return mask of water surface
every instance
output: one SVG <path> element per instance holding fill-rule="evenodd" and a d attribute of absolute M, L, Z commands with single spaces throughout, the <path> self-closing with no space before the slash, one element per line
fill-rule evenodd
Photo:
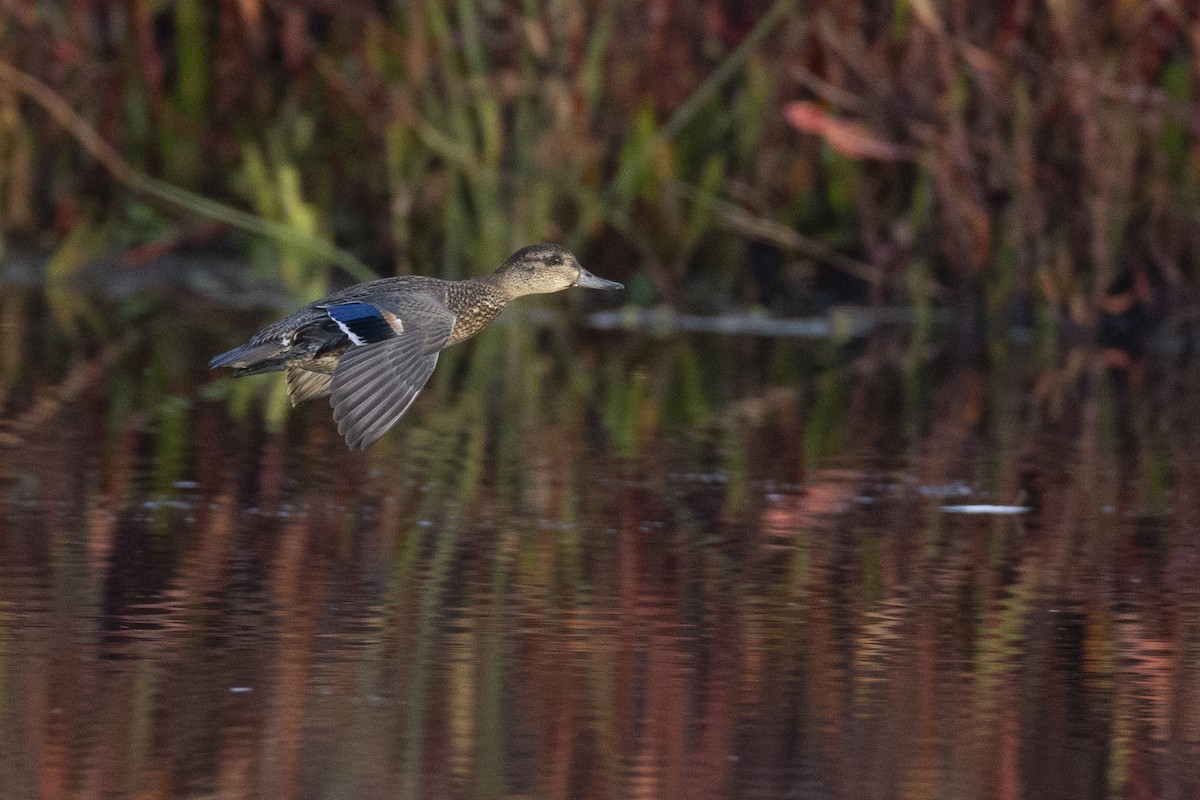
<path fill-rule="evenodd" d="M 6 424 L 0 443 L 0 798 L 283 798 L 506 797 L 571 798 L 1188 798 L 1200 795 L 1200 435 L 1194 367 L 1160 356 L 1118 369 L 1093 350 L 1047 353 L 1000 342 L 983 357 L 890 329 L 848 346 L 763 338 L 535 330 L 517 318 L 446 354 L 430 387 L 398 428 L 365 454 L 347 452 L 321 402 L 281 413 L 274 379 L 218 383 L 199 366 L 244 330 L 217 337 L 208 315 L 150 319 L 140 334 L 106 345 L 31 336 L 5 350 Z"/>

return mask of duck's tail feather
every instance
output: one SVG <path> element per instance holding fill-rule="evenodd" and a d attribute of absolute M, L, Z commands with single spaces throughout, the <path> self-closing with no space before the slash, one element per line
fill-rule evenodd
<path fill-rule="evenodd" d="M 285 362 L 282 357 L 287 348 L 279 341 L 267 341 L 269 342 L 250 343 L 223 353 L 210 360 L 209 368 L 232 367 L 238 369 L 238 375 L 256 374 L 262 372 L 277 371 L 284 368 Z"/>
<path fill-rule="evenodd" d="M 284 357 L 269 359 L 245 366 L 237 368 L 233 374 L 234 377 L 241 377 L 285 370 L 289 368 L 293 361 Z"/>

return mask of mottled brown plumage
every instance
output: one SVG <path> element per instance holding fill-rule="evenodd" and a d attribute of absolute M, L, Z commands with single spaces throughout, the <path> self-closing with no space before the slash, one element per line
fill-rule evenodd
<path fill-rule="evenodd" d="M 446 305 L 455 314 L 455 323 L 447 345 L 456 344 L 476 334 L 498 316 L 510 300 L 520 295 L 508 296 L 491 283 L 492 275 L 482 278 L 450 283 L 446 286 Z"/>
<path fill-rule="evenodd" d="M 242 346 L 214 358 L 210 367 L 234 367 L 236 376 L 287 370 L 288 390 L 293 405 L 328 394 L 338 428 L 351 448 L 364 448 L 374 442 L 402 416 L 431 375 L 441 349 L 467 339 L 491 322 L 512 299 L 529 294 L 556 292 L 574 286 L 609 289 L 623 288 L 619 283 L 598 278 L 582 268 L 572 254 L 557 245 L 542 244 L 518 250 L 490 275 L 457 282 L 418 276 L 386 278 L 350 287 L 309 305 L 262 330 Z"/>

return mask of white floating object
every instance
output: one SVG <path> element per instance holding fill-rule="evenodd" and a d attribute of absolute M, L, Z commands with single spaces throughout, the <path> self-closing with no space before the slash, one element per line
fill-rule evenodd
<path fill-rule="evenodd" d="M 993 515 L 1013 515 L 1031 512 L 1031 507 L 1012 505 L 972 504 L 966 505 L 954 505 L 942 506 L 941 511 L 949 513 Z"/>
<path fill-rule="evenodd" d="M 961 482 L 955 482 L 939 485 L 927 485 L 919 486 L 917 490 L 921 495 L 929 497 L 943 498 L 960 497 L 969 495 L 973 492 L 969 486 Z"/>

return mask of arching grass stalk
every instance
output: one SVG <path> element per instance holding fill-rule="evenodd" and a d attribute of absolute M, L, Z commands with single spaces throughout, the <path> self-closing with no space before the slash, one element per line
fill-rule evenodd
<path fill-rule="evenodd" d="M 324 240 L 306 235 L 285 224 L 257 216 L 150 176 L 133 167 L 81 117 L 63 98 L 47 85 L 7 63 L 0 61 L 0 79 L 32 99 L 53 119 L 73 136 L 81 147 L 105 167 L 115 179 L 134 190 L 207 218 L 299 248 L 329 260 L 357 279 L 368 280 L 378 277 L 369 267 L 349 253 Z"/>

